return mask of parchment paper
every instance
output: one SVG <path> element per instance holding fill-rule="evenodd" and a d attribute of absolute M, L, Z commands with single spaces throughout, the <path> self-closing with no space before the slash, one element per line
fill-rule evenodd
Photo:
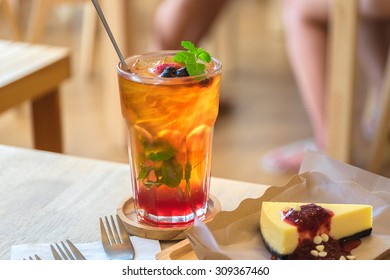
<path fill-rule="evenodd" d="M 286 185 L 281 187 L 273 186 L 268 189 L 263 196 L 256 199 L 247 199 L 241 202 L 238 208 L 230 212 L 222 211 L 206 226 L 198 220 L 187 232 L 191 245 L 199 259 L 221 259 L 225 257 L 229 259 L 270 259 L 271 255 L 266 249 L 261 239 L 259 222 L 262 201 L 283 201 L 300 202 L 369 204 L 373 206 L 373 231 L 370 237 L 361 238 L 362 244 L 351 253 L 361 260 L 383 259 L 390 254 L 390 179 L 382 177 L 356 167 L 333 160 L 317 152 L 307 151 L 299 173 L 292 177 Z"/>

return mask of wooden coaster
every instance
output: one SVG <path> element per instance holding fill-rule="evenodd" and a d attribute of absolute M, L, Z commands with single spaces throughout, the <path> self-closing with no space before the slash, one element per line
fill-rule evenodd
<path fill-rule="evenodd" d="M 127 232 L 132 235 L 145 238 L 159 240 L 180 240 L 185 238 L 184 230 L 185 230 L 192 226 L 190 225 L 182 227 L 158 227 L 138 221 L 137 216 L 134 209 L 134 203 L 133 196 L 124 200 L 119 206 L 117 210 L 117 213 L 119 217 L 123 222 Z M 206 223 L 212 220 L 217 213 L 221 211 L 221 207 L 220 203 L 215 196 L 210 195 L 208 202 L 208 208 L 205 219 L 203 221 Z"/>

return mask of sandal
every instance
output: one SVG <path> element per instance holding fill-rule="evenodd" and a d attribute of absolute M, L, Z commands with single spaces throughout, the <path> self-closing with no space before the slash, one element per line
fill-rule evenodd
<path fill-rule="evenodd" d="M 261 163 L 262 167 L 268 171 L 281 173 L 282 172 L 298 172 L 306 150 L 310 150 L 317 151 L 319 150 L 316 145 L 313 139 L 305 139 L 291 143 L 270 151 L 263 156 Z"/>

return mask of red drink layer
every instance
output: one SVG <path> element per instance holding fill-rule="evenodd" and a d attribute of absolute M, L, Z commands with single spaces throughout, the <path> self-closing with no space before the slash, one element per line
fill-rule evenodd
<path fill-rule="evenodd" d="M 122 113 L 127 125 L 129 140 L 129 155 L 131 170 L 133 190 L 137 213 L 140 219 L 158 225 L 182 225 L 192 222 L 194 211 L 201 218 L 206 214 L 209 191 L 211 154 L 211 147 L 213 128 L 218 112 L 219 87 L 220 83 L 220 63 L 215 59 L 206 67 L 208 73 L 201 77 L 163 78 L 159 77 L 155 70 L 159 64 L 172 62 L 173 52 L 137 56 L 126 60 L 130 69 L 130 73 L 119 70 L 119 85 Z"/>

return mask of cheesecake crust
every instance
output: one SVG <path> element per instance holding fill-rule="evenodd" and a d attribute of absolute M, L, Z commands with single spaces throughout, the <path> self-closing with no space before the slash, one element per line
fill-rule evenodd
<path fill-rule="evenodd" d="M 330 238 L 330 243 L 326 244 L 328 245 L 331 243 L 333 244 L 331 246 L 336 248 L 339 252 L 330 253 L 325 257 L 321 258 L 323 260 L 339 260 L 341 255 L 351 255 L 351 251 L 357 247 L 360 243 L 360 239 L 370 235 L 373 229 L 371 228 L 360 232 L 344 238 L 337 240 Z M 304 258 L 300 257 L 295 251 L 291 254 L 286 255 L 281 254 L 273 249 L 264 239 L 262 233 L 261 236 L 264 244 L 266 248 L 271 254 L 271 259 L 286 260 L 293 260 L 306 259 L 311 260 L 309 259 L 316 260 L 320 258 L 314 257 L 315 256 Z M 310 242 L 304 246 L 310 246 L 314 249 L 317 244 L 314 244 L 311 240 L 305 239 Z M 351 243 L 351 241 L 358 241 L 358 243 Z"/>

